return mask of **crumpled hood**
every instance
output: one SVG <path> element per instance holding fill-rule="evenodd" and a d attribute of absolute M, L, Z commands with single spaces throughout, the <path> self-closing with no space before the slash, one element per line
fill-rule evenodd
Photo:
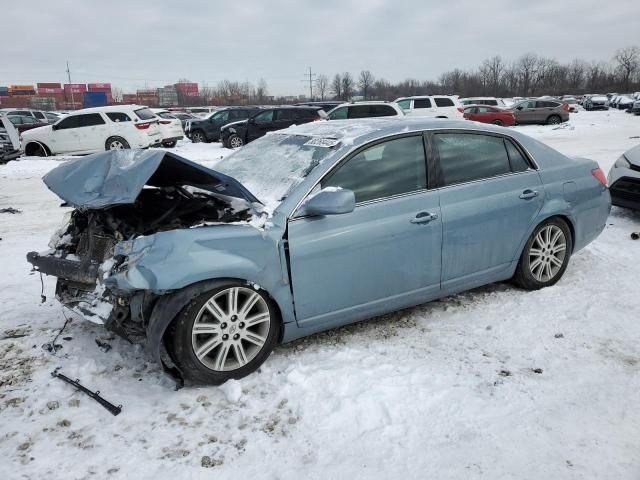
<path fill-rule="evenodd" d="M 110 206 L 134 203 L 144 186 L 161 187 L 188 185 L 219 194 L 244 199 L 251 203 L 260 201 L 235 179 L 163 150 L 118 150 L 94 154 L 80 159 L 67 162 L 51 171 L 43 177 L 43 181 L 51 191 L 70 204 L 78 208 L 93 209 L 105 208 Z"/>

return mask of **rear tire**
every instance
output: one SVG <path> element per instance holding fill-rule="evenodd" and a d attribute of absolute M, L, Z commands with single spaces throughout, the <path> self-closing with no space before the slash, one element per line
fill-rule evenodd
<path fill-rule="evenodd" d="M 241 137 L 236 134 L 233 134 L 228 138 L 227 143 L 228 148 L 237 149 L 237 148 L 241 148 L 244 144 L 244 142 Z"/>
<path fill-rule="evenodd" d="M 504 122 L 500 120 L 494 120 L 492 123 L 495 125 L 500 126 L 504 126 Z"/>
<path fill-rule="evenodd" d="M 191 133 L 191 139 L 192 143 L 207 143 L 207 139 L 206 136 L 202 130 L 196 130 Z"/>
<path fill-rule="evenodd" d="M 130 149 L 128 142 L 122 137 L 115 136 L 108 138 L 105 144 L 105 150 L 110 151 L 115 150 Z"/>
<path fill-rule="evenodd" d="M 515 284 L 527 290 L 536 290 L 553 285 L 559 281 L 567 268 L 573 247 L 571 230 L 565 221 L 557 217 L 552 217 L 538 225 L 526 243 L 513 278 Z"/>
<path fill-rule="evenodd" d="M 166 333 L 165 343 L 173 360 L 185 379 L 193 383 L 219 385 L 230 379 L 238 379 L 246 376 L 258 369 L 274 349 L 278 342 L 280 327 L 280 319 L 276 308 L 266 293 L 239 281 L 229 281 L 228 283 L 204 293 L 190 302 L 178 315 Z"/>
<path fill-rule="evenodd" d="M 557 125 L 561 123 L 562 121 L 560 116 L 556 115 L 552 115 L 548 117 L 546 123 L 549 125 Z"/>

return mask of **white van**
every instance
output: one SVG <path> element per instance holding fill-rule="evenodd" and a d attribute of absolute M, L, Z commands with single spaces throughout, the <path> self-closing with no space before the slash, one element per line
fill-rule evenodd
<path fill-rule="evenodd" d="M 158 145 L 162 142 L 162 134 L 158 124 L 159 118 L 147 107 L 136 105 L 119 105 L 84 109 L 72 112 L 54 124 L 29 130 L 23 133 L 21 138 L 26 156 L 46 156 L 60 154 L 88 154 L 108 150 L 135 148 L 146 148 Z"/>
<path fill-rule="evenodd" d="M 457 97 L 442 95 L 434 95 L 432 96 L 416 96 L 397 98 L 396 102 L 407 116 L 417 116 L 439 118 L 463 119 L 464 110 Z"/>

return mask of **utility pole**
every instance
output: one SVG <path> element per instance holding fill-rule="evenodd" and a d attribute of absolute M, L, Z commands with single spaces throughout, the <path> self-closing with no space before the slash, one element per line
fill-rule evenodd
<path fill-rule="evenodd" d="M 75 110 L 75 103 L 74 99 L 73 88 L 71 82 L 70 70 L 68 61 L 67 59 L 66 66 L 67 66 L 66 71 L 68 77 L 69 87 L 71 93 L 71 97 L 72 109 Z"/>
<path fill-rule="evenodd" d="M 309 98 L 311 100 L 313 100 L 313 81 L 315 80 L 316 74 L 311 72 L 313 71 L 312 70 L 310 66 L 309 69 L 309 73 L 305 73 L 305 77 L 308 77 L 309 85 L 309 93 L 310 91 Z"/>

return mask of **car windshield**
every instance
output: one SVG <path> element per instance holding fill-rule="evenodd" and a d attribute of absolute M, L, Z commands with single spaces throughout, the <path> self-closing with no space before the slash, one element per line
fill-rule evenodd
<path fill-rule="evenodd" d="M 280 134 L 269 134 L 264 137 L 248 144 L 233 154 L 210 166 L 216 170 L 234 178 L 244 185 L 248 190 L 264 204 L 267 211 L 271 213 L 286 196 L 290 190 L 296 186 L 307 176 L 309 172 L 334 151 L 332 147 L 320 146 L 323 141 L 308 136 Z M 336 142 L 328 142 L 330 146 Z"/>

